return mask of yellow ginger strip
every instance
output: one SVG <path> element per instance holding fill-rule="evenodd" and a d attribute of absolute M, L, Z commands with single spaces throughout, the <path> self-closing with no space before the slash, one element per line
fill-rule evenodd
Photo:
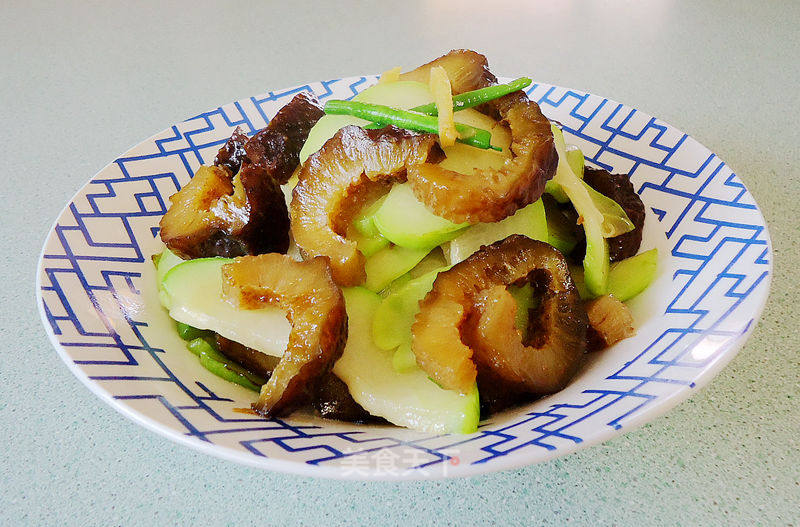
<path fill-rule="evenodd" d="M 400 79 L 400 74 L 402 70 L 400 66 L 398 66 L 393 68 L 382 73 L 379 79 L 378 83 L 391 83 L 396 82 Z"/>
<path fill-rule="evenodd" d="M 429 85 L 437 108 L 438 116 L 438 126 L 441 146 L 446 147 L 454 145 L 456 140 L 459 136 L 455 126 L 452 94 L 450 81 L 444 68 L 440 66 L 431 67 Z"/>

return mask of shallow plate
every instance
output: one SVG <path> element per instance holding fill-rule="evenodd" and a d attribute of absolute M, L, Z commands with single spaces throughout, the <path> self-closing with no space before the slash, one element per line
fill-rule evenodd
<path fill-rule="evenodd" d="M 393 427 L 358 426 L 301 416 L 268 421 L 239 412 L 255 398 L 253 393 L 217 378 L 202 368 L 175 333 L 157 300 L 150 256 L 161 249 L 157 226 L 171 195 L 186 183 L 201 164 L 208 164 L 236 126 L 257 131 L 299 91 L 312 91 L 320 98 L 349 98 L 377 80 L 371 76 L 321 82 L 255 96 L 201 114 L 147 139 L 104 168 L 72 199 L 53 226 L 42 252 L 37 289 L 43 322 L 56 349 L 74 374 L 102 399 L 124 415 L 170 439 L 216 456 L 259 467 L 313 476 L 355 479 L 413 479 L 464 476 L 522 466 L 563 455 L 635 428 L 670 409 L 705 384 L 735 355 L 753 328 L 767 297 L 771 273 L 771 248 L 765 222 L 748 191 L 722 160 L 684 133 L 644 113 L 601 97 L 539 83 L 528 90 L 547 116 L 564 124 L 568 142 L 578 144 L 592 164 L 629 175 L 650 212 L 644 245 L 660 247 L 660 277 L 633 305 L 639 335 L 592 357 L 566 390 L 491 418 L 474 435 L 430 435 Z"/>

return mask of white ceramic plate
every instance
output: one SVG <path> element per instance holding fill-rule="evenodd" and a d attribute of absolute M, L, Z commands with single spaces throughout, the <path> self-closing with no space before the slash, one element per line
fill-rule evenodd
<path fill-rule="evenodd" d="M 234 410 L 249 406 L 255 394 L 207 373 L 179 339 L 157 299 L 150 256 L 161 248 L 156 228 L 170 197 L 203 163 L 208 164 L 237 125 L 255 132 L 299 91 L 312 91 L 320 98 L 349 98 L 377 80 L 371 76 L 320 82 L 255 96 L 206 112 L 152 136 L 110 163 L 73 197 L 52 228 L 42 252 L 37 290 L 43 323 L 58 353 L 77 377 L 105 402 L 136 422 L 168 438 L 210 454 L 254 466 L 312 476 L 354 479 L 414 479 L 464 476 L 523 466 L 569 453 L 633 429 L 672 408 L 706 383 L 731 360 L 752 330 L 767 298 L 771 273 L 771 248 L 765 223 L 751 195 L 723 161 L 686 134 L 642 112 L 598 96 L 544 84 L 534 84 L 528 91 L 547 116 L 564 124 L 567 141 L 579 145 L 591 164 L 629 174 L 649 213 L 643 248 L 657 246 L 661 254 L 659 279 L 632 303 L 639 334 L 591 358 L 566 390 L 491 418 L 473 435 L 431 435 L 388 426 L 360 426 L 300 416 L 268 421 Z"/>

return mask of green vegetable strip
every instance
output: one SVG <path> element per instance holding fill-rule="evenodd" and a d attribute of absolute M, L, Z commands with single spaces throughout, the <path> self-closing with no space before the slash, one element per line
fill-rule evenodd
<path fill-rule="evenodd" d="M 453 110 L 457 112 L 461 110 L 477 106 L 506 95 L 525 88 L 531 84 L 532 80 L 529 78 L 523 77 L 506 84 L 496 85 L 479 89 L 453 96 Z M 412 111 L 434 116 L 439 115 L 434 102 L 413 108 Z"/>
<path fill-rule="evenodd" d="M 199 356 L 199 362 L 203 367 L 215 375 L 223 379 L 240 385 L 248 389 L 256 392 L 260 392 L 260 386 L 254 383 L 243 374 L 229 369 L 227 365 L 212 358 L 209 354 L 201 353 Z"/>
<path fill-rule="evenodd" d="M 184 340 L 188 341 L 205 336 L 208 332 L 205 331 L 180 322 L 176 322 L 177 330 L 180 337 Z"/>
<path fill-rule="evenodd" d="M 195 338 L 187 343 L 187 348 L 197 356 L 201 365 L 215 375 L 227 381 L 235 383 L 256 392 L 260 391 L 260 386 L 265 381 L 256 377 L 248 375 L 245 369 L 231 361 L 217 350 L 206 340 L 202 338 Z"/>
<path fill-rule="evenodd" d="M 551 124 L 556 149 L 559 156 L 559 160 L 556 173 L 553 179 L 564 191 L 580 216 L 586 237 L 587 246 L 584 261 L 585 284 L 592 295 L 600 296 L 606 293 L 609 268 L 610 266 L 608 244 L 604 237 L 602 228 L 604 220 L 604 216 L 597 208 L 581 179 L 574 173 L 567 160 L 565 143 L 563 134 L 559 128 Z"/>
<path fill-rule="evenodd" d="M 438 119 L 435 117 L 397 109 L 382 105 L 372 104 L 355 101 L 330 100 L 325 105 L 324 110 L 326 114 L 341 115 L 349 115 L 374 122 L 381 125 L 393 125 L 410 130 L 422 132 L 438 134 Z M 461 136 L 458 141 L 478 148 L 500 150 L 500 149 L 491 145 L 491 135 L 489 131 L 462 124 L 456 123 L 456 128 Z"/>
<path fill-rule="evenodd" d="M 201 338 L 195 338 L 187 343 L 187 349 L 194 354 L 199 356 L 201 352 L 208 352 L 208 348 L 214 348 L 205 339 Z"/>

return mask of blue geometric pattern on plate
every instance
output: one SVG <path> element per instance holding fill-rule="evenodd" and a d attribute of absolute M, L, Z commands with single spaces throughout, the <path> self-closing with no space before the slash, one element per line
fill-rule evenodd
<path fill-rule="evenodd" d="M 64 359 L 82 380 L 119 410 L 151 428 L 213 454 L 274 469 L 335 477 L 387 478 L 461 475 L 512 467 L 553 457 L 607 438 L 652 418 L 648 406 L 671 399 L 670 407 L 712 376 L 711 364 L 731 359 L 767 297 L 770 269 L 770 246 L 763 218 L 741 181 L 721 160 L 684 133 L 637 110 L 594 95 L 538 83 L 528 90 L 547 116 L 560 122 L 592 164 L 630 175 L 637 190 L 656 215 L 665 233 L 675 269 L 665 310 L 640 329 L 640 337 L 614 353 L 620 359 L 614 368 L 597 372 L 564 391 L 483 423 L 477 434 L 467 436 L 426 434 L 390 427 L 366 427 L 297 417 L 267 421 L 234 410 L 247 404 L 252 396 L 205 373 L 177 340 L 165 347 L 162 335 L 149 333 L 155 318 L 166 318 L 164 312 L 145 309 L 144 279 L 151 254 L 158 250 L 158 221 L 167 209 L 168 199 L 203 164 L 212 162 L 217 150 L 237 125 L 256 132 L 299 91 L 313 92 L 320 98 L 349 98 L 375 81 L 373 76 L 314 83 L 246 99 L 206 112 L 153 136 L 107 166 L 78 193 L 58 219 L 43 250 L 40 278 L 43 317 Z M 300 464 L 318 467 L 312 473 Z"/>

